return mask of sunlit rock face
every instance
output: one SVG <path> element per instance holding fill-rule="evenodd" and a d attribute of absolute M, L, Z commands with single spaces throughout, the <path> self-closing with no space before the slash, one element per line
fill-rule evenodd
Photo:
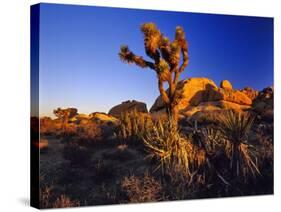
<path fill-rule="evenodd" d="M 118 121 L 118 119 L 113 116 L 109 115 L 105 113 L 97 112 L 93 112 L 95 113 L 91 113 L 89 116 L 90 120 L 95 121 L 101 123 L 106 123 L 108 122 L 113 123 L 117 123 Z"/>
<path fill-rule="evenodd" d="M 121 104 L 117 105 L 110 109 L 108 114 L 113 116 L 118 117 L 123 113 L 125 112 L 134 111 L 146 113 L 148 112 L 147 107 L 145 103 L 136 101 L 137 100 L 131 100 L 133 101 L 127 100 L 129 101 L 122 102 Z"/>
<path fill-rule="evenodd" d="M 176 94 L 179 99 L 178 109 L 180 110 L 185 108 L 190 105 L 198 105 L 198 104 L 206 99 L 206 95 L 208 91 L 213 89 L 217 89 L 217 87 L 213 81 L 209 79 L 205 78 L 191 78 L 179 82 L 177 86 L 177 94 Z M 162 100 L 160 96 L 159 96 L 151 107 L 150 112 L 156 112 L 164 108 L 164 105 Z"/>
<path fill-rule="evenodd" d="M 177 106 L 179 111 L 183 112 L 187 112 L 190 110 L 200 110 L 200 108 L 209 109 L 211 108 L 214 109 L 214 107 L 218 109 L 244 109 L 249 107 L 252 103 L 252 99 L 250 98 L 244 93 L 238 90 L 233 90 L 230 82 L 226 80 L 222 81 L 221 87 L 217 87 L 217 85 L 211 80 L 207 78 L 191 78 L 186 80 L 180 81 L 177 86 L 177 91 L 176 96 L 179 100 Z M 162 101 L 160 95 L 153 105 L 150 110 L 151 113 L 163 111 L 164 105 Z M 198 109 L 194 109 L 195 106 Z"/>
<path fill-rule="evenodd" d="M 223 80 L 222 82 L 221 80 L 220 86 L 221 88 L 226 89 L 232 89 L 232 84 L 227 80 Z"/>
<path fill-rule="evenodd" d="M 240 91 L 248 96 L 252 101 L 257 97 L 259 92 L 250 87 L 246 87 L 240 90 Z"/>

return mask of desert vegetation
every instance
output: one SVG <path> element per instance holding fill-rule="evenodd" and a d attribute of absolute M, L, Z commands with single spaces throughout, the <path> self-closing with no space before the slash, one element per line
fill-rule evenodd
<path fill-rule="evenodd" d="M 241 90 L 235 90 L 229 81 L 223 80 L 219 88 L 212 80 L 205 78 L 193 78 L 179 81 L 179 77 L 189 62 L 187 42 L 183 27 L 176 27 L 174 39 L 171 41 L 163 35 L 154 23 L 146 23 L 141 26 L 141 31 L 144 36 L 144 45 L 146 54 L 152 61 L 148 61 L 132 52 L 128 46 L 121 46 L 119 54 L 120 58 L 123 62 L 136 64 L 142 68 L 149 68 L 155 71 L 158 80 L 159 96 L 148 112 L 146 108 L 146 104 L 135 101 L 126 101 L 112 108 L 108 114 L 96 112 L 91 114 L 80 114 L 76 108 L 54 109 L 55 118 L 46 117 L 34 118 L 31 121 L 40 123 L 40 141 L 33 140 L 32 145 L 40 150 L 40 206 L 44 208 L 130 203 L 206 198 L 269 194 L 273 194 L 273 87 L 269 87 L 261 91 L 256 91 L 248 87 Z M 164 83 L 168 83 L 168 89 L 164 90 Z M 39 130 L 31 128 L 34 132 Z"/>
<path fill-rule="evenodd" d="M 189 59 L 188 56 L 188 46 L 183 28 L 179 26 L 176 29 L 174 40 L 170 42 L 169 38 L 163 35 L 154 23 L 146 23 L 141 26 L 141 30 L 143 34 L 144 38 L 144 42 L 145 50 L 146 54 L 154 61 L 152 62 L 144 60 L 142 56 L 135 55 L 129 48 L 127 45 L 121 46 L 119 54 L 121 60 L 129 64 L 133 63 L 142 68 L 149 68 L 155 71 L 158 81 L 158 86 L 160 94 L 166 108 L 166 112 L 174 119 L 177 119 L 178 112 L 177 108 L 178 100 L 177 84 L 179 80 L 180 75 L 184 70 L 188 64 Z M 164 86 L 165 81 L 169 86 L 168 92 L 165 91 Z M 182 64 L 180 64 L 181 58 L 182 53 Z"/>

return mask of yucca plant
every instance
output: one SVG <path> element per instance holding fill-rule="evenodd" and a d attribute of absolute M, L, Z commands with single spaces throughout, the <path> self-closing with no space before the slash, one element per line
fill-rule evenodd
<path fill-rule="evenodd" d="M 242 176 L 245 181 L 250 175 L 255 176 L 260 173 L 257 163 L 257 159 L 256 150 L 254 146 L 248 143 L 248 137 L 252 126 L 254 121 L 254 117 L 250 113 L 244 112 L 239 112 L 232 110 L 230 110 L 224 113 L 223 113 L 218 117 L 219 129 L 226 140 L 225 150 L 230 160 L 230 164 L 229 164 L 231 172 L 232 177 L 240 177 Z"/>
<path fill-rule="evenodd" d="M 156 169 L 161 168 L 163 175 L 167 174 L 171 175 L 175 174 L 177 176 L 181 175 L 189 178 L 196 172 L 198 168 L 204 164 L 206 159 L 204 151 L 193 145 L 189 138 L 186 137 L 181 134 L 177 126 L 177 125 L 173 119 L 169 119 L 166 123 L 160 120 L 153 126 L 152 130 L 146 133 L 143 138 L 144 143 L 150 153 L 150 157 L 156 157 L 160 162 Z"/>
<path fill-rule="evenodd" d="M 222 150 L 225 150 L 225 146 L 226 146 L 228 141 L 217 126 L 211 125 L 212 126 L 208 126 L 201 129 L 201 133 L 203 138 L 203 143 L 207 153 L 208 153 L 209 156 L 213 156 L 217 154 Z"/>

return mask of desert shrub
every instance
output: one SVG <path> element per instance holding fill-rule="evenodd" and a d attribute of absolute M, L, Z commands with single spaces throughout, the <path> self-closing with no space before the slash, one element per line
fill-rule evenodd
<path fill-rule="evenodd" d="M 108 205 L 121 203 L 120 202 L 119 196 L 120 192 L 120 187 L 116 185 L 114 185 L 107 183 L 102 182 L 95 184 L 95 185 L 92 191 L 90 192 L 89 199 L 88 201 L 95 205 Z"/>
<path fill-rule="evenodd" d="M 40 133 L 44 135 L 51 135 L 67 137 L 65 136 L 71 136 L 75 134 L 77 129 L 77 125 L 74 123 L 68 122 L 62 123 L 62 120 L 60 119 L 52 119 L 48 117 L 44 117 L 40 118 Z M 63 128 L 62 126 L 63 124 Z"/>
<path fill-rule="evenodd" d="M 231 173 L 232 177 L 241 177 L 245 180 L 250 176 L 255 176 L 260 173 L 258 166 L 257 158 L 257 152 L 255 146 L 248 143 L 248 136 L 254 121 L 254 119 L 252 115 L 248 113 L 244 112 L 239 112 L 231 110 L 222 114 L 217 118 L 219 126 L 220 131 L 226 140 L 225 151 L 230 160 L 229 166 Z"/>
<path fill-rule="evenodd" d="M 80 202 L 76 200 L 72 200 L 68 197 L 65 195 L 61 195 L 61 196 L 57 198 L 55 202 L 53 204 L 53 208 L 61 208 L 72 207 L 76 207 L 80 206 Z"/>
<path fill-rule="evenodd" d="M 162 194 L 162 188 L 161 184 L 146 172 L 144 176 L 138 177 L 133 175 L 128 177 L 125 177 L 121 182 L 121 187 L 124 192 L 125 192 L 128 199 L 128 202 L 134 203 L 147 202 L 158 201 L 163 199 Z"/>
<path fill-rule="evenodd" d="M 40 132 L 45 134 L 49 134 L 55 130 L 51 129 L 53 128 L 52 119 L 48 117 L 44 117 L 40 118 Z"/>
<path fill-rule="evenodd" d="M 102 131 L 100 127 L 96 123 L 92 122 L 88 122 L 87 124 L 83 124 L 79 125 L 72 124 L 69 126 L 72 126 L 72 130 L 68 127 L 65 128 L 64 135 L 62 142 L 63 143 L 69 143 L 71 142 L 76 143 L 80 145 L 87 146 L 91 146 L 91 144 L 95 143 L 101 140 L 102 140 Z"/>
<path fill-rule="evenodd" d="M 76 132 L 79 137 L 79 139 L 89 141 L 93 140 L 97 140 L 101 138 L 102 136 L 102 131 L 99 125 L 94 122 L 89 122 L 86 124 L 82 124 L 77 128 L 77 132 Z"/>
<path fill-rule="evenodd" d="M 71 162 L 72 165 L 85 165 L 89 164 L 91 157 L 91 152 L 87 146 L 83 145 L 81 145 L 81 143 L 73 141 L 72 141 L 65 143 L 63 150 L 63 158 Z"/>
<path fill-rule="evenodd" d="M 39 193 L 40 201 L 40 208 L 51 208 L 52 206 L 52 199 L 54 198 L 53 195 L 52 191 L 53 187 L 51 186 L 41 186 L 40 189 L 40 195 Z"/>
<path fill-rule="evenodd" d="M 61 135 L 65 137 L 75 136 L 77 134 L 78 126 L 74 123 L 66 123 L 64 127 L 64 131 L 61 131 L 60 134 Z"/>
<path fill-rule="evenodd" d="M 58 135 L 60 133 L 61 129 L 61 124 L 56 120 L 52 120 L 51 118 L 47 117 L 44 117 L 40 118 L 40 133 L 44 135 Z"/>
<path fill-rule="evenodd" d="M 118 128 L 117 129 L 117 134 L 120 140 L 125 141 L 129 141 L 127 140 L 134 141 L 139 141 L 144 135 L 153 125 L 152 119 L 149 115 L 149 114 L 138 112 L 136 110 L 132 110 L 121 114 L 120 119 L 120 124 Z"/>
<path fill-rule="evenodd" d="M 261 162 L 265 160 L 268 160 L 273 161 L 273 144 L 272 139 L 268 136 L 264 134 L 258 134 L 258 139 L 260 147 L 259 152 L 260 152 L 259 156 L 260 155 Z"/>
<path fill-rule="evenodd" d="M 264 175 L 265 177 L 265 172 L 267 172 L 266 174 L 273 175 L 273 137 L 273 133 L 269 131 L 268 130 L 267 128 L 262 125 L 263 126 L 258 126 L 256 132 L 255 131 L 257 138 L 257 150 L 259 154 L 259 163 L 263 173 L 263 177 Z"/>
<path fill-rule="evenodd" d="M 57 196 L 54 191 L 54 187 L 52 186 L 43 186 L 40 190 L 40 208 L 59 208 L 72 207 L 76 207 L 80 205 L 79 201 L 75 200 L 71 200 L 70 198 L 63 194 L 58 197 L 55 196 Z"/>
<path fill-rule="evenodd" d="M 200 167 L 205 165 L 206 159 L 204 150 L 193 144 L 190 137 L 187 137 L 180 133 L 177 125 L 171 120 L 166 121 L 168 122 L 159 121 L 154 125 L 151 131 L 147 131 L 143 138 L 144 143 L 150 153 L 151 157 L 156 157 L 160 162 L 157 168 L 161 168 L 163 174 L 172 175 L 172 178 L 182 176 L 186 177 L 191 179 L 191 177 Z"/>

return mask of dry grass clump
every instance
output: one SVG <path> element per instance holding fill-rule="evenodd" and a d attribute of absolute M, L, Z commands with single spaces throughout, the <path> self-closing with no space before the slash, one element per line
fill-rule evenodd
<path fill-rule="evenodd" d="M 80 139 L 85 140 L 96 140 L 100 139 L 102 135 L 102 131 L 99 125 L 94 122 L 88 122 L 87 124 L 81 125 L 77 128 L 77 132 L 76 133 L 79 137 Z"/>
<path fill-rule="evenodd" d="M 128 198 L 128 201 L 132 203 L 149 202 L 162 200 L 162 187 L 160 183 L 147 173 L 145 173 L 143 177 L 138 177 L 133 175 L 128 177 L 126 177 L 122 180 L 121 185 L 122 190 L 125 191 L 126 194 Z"/>
<path fill-rule="evenodd" d="M 256 148 L 252 145 L 248 143 L 248 136 L 254 121 L 254 118 L 249 113 L 243 112 L 238 112 L 231 110 L 222 114 L 217 118 L 219 126 L 219 130 L 227 141 L 225 148 L 225 152 L 226 152 L 230 160 L 229 168 L 233 177 L 241 177 L 245 180 L 250 176 L 255 176 L 260 173 L 258 166 Z"/>
<path fill-rule="evenodd" d="M 78 126 L 74 123 L 67 123 L 66 125 L 65 123 L 64 130 L 60 129 L 59 133 L 60 131 L 60 134 L 58 135 L 62 135 L 64 137 L 74 136 L 77 135 Z"/>
<path fill-rule="evenodd" d="M 51 208 L 52 206 L 51 199 L 53 198 L 53 194 L 52 191 L 53 187 L 51 186 L 45 186 L 44 188 L 40 188 L 40 195 L 39 193 L 40 199 L 40 208 Z"/>
<path fill-rule="evenodd" d="M 161 168 L 163 174 L 169 174 L 174 173 L 175 175 L 182 174 L 191 177 L 193 173 L 197 171 L 201 166 L 205 165 L 206 159 L 205 150 L 201 149 L 195 145 L 191 142 L 191 138 L 188 138 L 180 133 L 176 124 L 172 120 L 168 120 L 167 122 L 158 121 L 153 127 L 151 131 L 147 131 L 143 138 L 144 143 L 148 149 L 151 154 L 151 157 L 156 157 L 161 162 L 157 168 Z"/>
<path fill-rule="evenodd" d="M 60 208 L 71 207 L 75 207 L 80 206 L 80 202 L 76 200 L 71 200 L 70 198 L 63 194 L 56 198 L 55 196 L 56 196 L 53 191 L 53 186 L 46 186 L 42 189 L 40 189 L 40 208 Z"/>
<path fill-rule="evenodd" d="M 124 141 L 132 140 L 133 141 L 140 140 L 153 125 L 153 122 L 149 114 L 138 112 L 136 110 L 132 110 L 121 114 L 120 120 L 120 124 L 117 130 L 117 134 L 120 139 Z"/>
<path fill-rule="evenodd" d="M 64 143 L 68 143 L 72 142 L 85 146 L 89 146 L 94 143 L 98 141 L 102 140 L 103 133 L 101 127 L 97 124 L 93 122 L 89 122 L 86 124 L 82 124 L 78 125 L 72 124 L 65 128 L 65 135 L 63 138 L 62 142 Z M 69 128 L 69 126 L 72 126 L 72 129 Z"/>
<path fill-rule="evenodd" d="M 65 195 L 61 195 L 61 196 L 57 198 L 55 202 L 53 204 L 53 208 L 63 208 L 72 207 L 76 207 L 80 206 L 80 202 L 76 200 L 72 200 L 68 197 Z"/>
<path fill-rule="evenodd" d="M 261 129 L 264 127 L 259 127 L 256 132 L 257 138 L 258 143 L 257 144 L 259 147 L 258 151 L 259 153 L 259 162 L 261 167 L 266 167 L 267 169 L 271 167 L 272 169 L 273 165 L 273 143 L 273 137 L 272 139 L 273 134 L 272 132 L 268 133 L 267 130 L 268 129 Z"/>
<path fill-rule="evenodd" d="M 43 117 L 41 118 L 40 119 L 40 133 L 46 135 L 56 135 L 60 133 L 61 129 L 61 125 L 60 121 L 56 120 L 52 120 L 51 118 L 47 117 Z"/>

